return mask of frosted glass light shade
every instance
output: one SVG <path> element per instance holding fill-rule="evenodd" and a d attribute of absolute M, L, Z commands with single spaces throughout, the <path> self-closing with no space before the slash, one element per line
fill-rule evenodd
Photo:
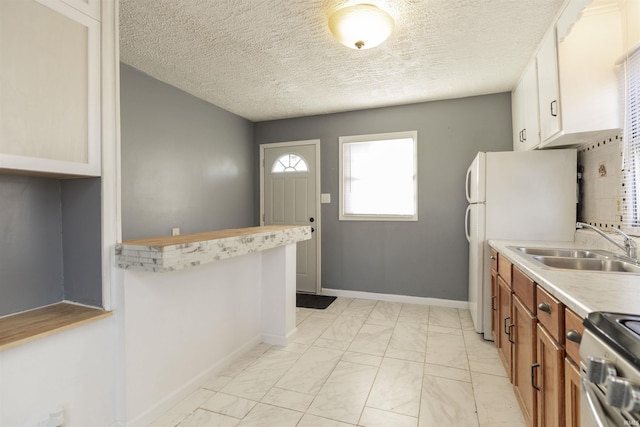
<path fill-rule="evenodd" d="M 393 30 L 395 25 L 393 18 L 386 12 L 373 5 L 367 4 L 360 4 L 341 9 L 335 12 L 329 19 L 329 26 L 330 30 L 336 39 L 346 46 L 355 49 L 367 49 L 372 48 L 381 44 L 389 37 Z"/>

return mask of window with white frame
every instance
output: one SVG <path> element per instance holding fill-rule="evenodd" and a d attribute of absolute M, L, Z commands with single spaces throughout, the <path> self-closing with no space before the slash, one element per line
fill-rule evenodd
<path fill-rule="evenodd" d="M 301 157 L 295 154 L 284 154 L 276 160 L 272 166 L 271 173 L 276 173 L 307 172 L 308 168 L 306 161 Z"/>
<path fill-rule="evenodd" d="M 339 173 L 340 177 L 339 220 L 349 220 L 418 221 L 417 204 L 417 131 L 407 131 L 394 133 L 339 137 Z"/>
<path fill-rule="evenodd" d="M 636 48 L 628 57 L 625 62 L 626 97 L 625 114 L 624 139 L 623 143 L 624 149 L 623 153 L 624 165 L 622 195 L 623 204 L 622 227 L 628 234 L 640 235 L 640 48 Z"/>

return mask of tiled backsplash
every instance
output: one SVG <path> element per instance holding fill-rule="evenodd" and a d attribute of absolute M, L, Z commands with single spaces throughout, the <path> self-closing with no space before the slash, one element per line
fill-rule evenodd
<path fill-rule="evenodd" d="M 622 176 L 622 135 L 613 135 L 612 137 L 598 140 L 578 148 L 578 167 L 581 172 L 580 201 L 578 219 L 583 222 L 603 228 L 614 227 L 619 227 L 621 211 L 620 199 Z"/>

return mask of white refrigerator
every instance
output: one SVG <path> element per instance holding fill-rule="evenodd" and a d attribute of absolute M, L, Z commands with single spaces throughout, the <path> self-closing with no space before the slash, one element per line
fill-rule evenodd
<path fill-rule="evenodd" d="M 539 241 L 573 241 L 576 221 L 577 181 L 577 154 L 575 149 L 515 152 L 479 152 L 467 171 L 466 182 L 466 196 L 469 204 L 465 216 L 465 229 L 469 247 L 469 306 L 476 332 L 483 333 L 485 339 L 491 340 L 491 266 L 488 239 L 497 239 Z"/>

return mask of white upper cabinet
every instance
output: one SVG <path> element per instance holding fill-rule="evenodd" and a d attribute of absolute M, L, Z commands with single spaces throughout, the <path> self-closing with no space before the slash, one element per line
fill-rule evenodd
<path fill-rule="evenodd" d="M 615 63 L 622 53 L 621 13 L 618 2 L 606 0 L 571 0 L 555 24 L 544 38 L 537 56 L 538 65 L 541 147 L 550 147 L 581 144 L 622 129 L 622 115 Z"/>
<path fill-rule="evenodd" d="M 512 107 L 513 139 L 514 151 L 522 151 L 534 149 L 539 145 L 540 141 L 538 104 L 538 86 L 535 60 L 529 64 L 525 71 L 520 82 L 516 88 L 512 93 Z"/>
<path fill-rule="evenodd" d="M 559 113 L 559 88 L 555 28 L 552 28 L 544 37 L 537 55 L 536 60 L 538 67 L 538 84 L 539 110 L 541 138 L 544 143 L 551 137 L 557 134 L 561 128 Z"/>
<path fill-rule="evenodd" d="M 21 0 L 17 1 L 0 1 L 0 124 L 0 172 L 68 177 L 73 176 L 99 176 L 101 172 L 100 154 L 101 144 L 100 110 L 101 106 L 100 77 L 100 5 L 96 0 Z"/>
<path fill-rule="evenodd" d="M 568 0 L 563 11 L 544 36 L 535 57 L 537 75 L 535 83 L 529 83 L 529 88 L 535 85 L 537 93 L 525 92 L 522 87 L 531 77 L 531 65 L 524 72 L 520 82 L 511 95 L 519 102 L 512 105 L 514 128 L 514 150 L 577 145 L 602 137 L 608 137 L 622 129 L 623 118 L 619 88 L 620 81 L 616 64 L 623 52 L 623 39 L 621 2 L 617 0 Z M 516 128 L 516 118 L 522 117 L 525 105 L 531 105 L 536 104 L 539 127 L 539 139 L 531 140 L 531 131 L 526 132 L 526 141 L 522 141 L 521 128 Z"/>

